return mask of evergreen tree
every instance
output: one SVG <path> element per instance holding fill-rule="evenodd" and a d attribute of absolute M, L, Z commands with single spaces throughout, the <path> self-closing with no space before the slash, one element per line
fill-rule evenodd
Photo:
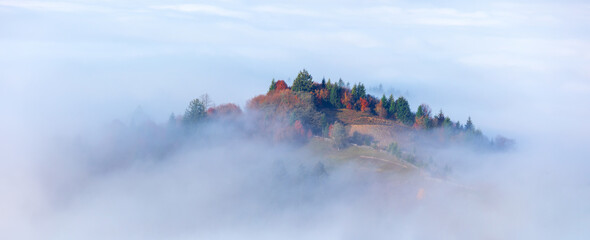
<path fill-rule="evenodd" d="M 418 108 L 415 117 L 415 121 L 417 125 L 423 128 L 430 128 L 432 124 L 431 122 L 431 118 L 430 117 L 431 111 L 429 106 L 425 104 L 421 104 Z"/>
<path fill-rule="evenodd" d="M 463 126 L 461 125 L 460 121 L 457 121 L 455 124 L 455 129 L 458 130 L 463 130 Z"/>
<path fill-rule="evenodd" d="M 450 118 L 449 117 L 445 117 L 442 123 L 442 126 L 446 128 L 451 127 L 453 123 L 452 122 Z"/>
<path fill-rule="evenodd" d="M 341 101 L 339 91 L 340 88 L 339 87 L 335 85 L 330 90 L 330 103 L 336 108 L 340 108 L 342 104 Z"/>
<path fill-rule="evenodd" d="M 175 113 L 171 113 L 170 117 L 169 115 L 168 124 L 170 126 L 175 126 L 176 124 L 176 118 L 174 114 Z"/>
<path fill-rule="evenodd" d="M 417 119 L 422 117 L 424 114 L 423 110 L 423 106 L 421 105 L 420 105 L 417 110 L 415 117 L 416 119 L 417 117 Z"/>
<path fill-rule="evenodd" d="M 358 83 L 353 86 L 351 93 L 352 93 L 352 97 L 355 102 L 359 100 L 361 98 L 365 98 L 366 100 L 366 91 L 364 86 L 362 83 Z"/>
<path fill-rule="evenodd" d="M 360 83 L 358 85 L 358 90 L 359 98 L 365 98 L 366 100 L 367 96 L 366 91 L 364 84 Z"/>
<path fill-rule="evenodd" d="M 473 123 L 472 122 L 470 116 L 469 116 L 464 128 L 465 128 L 466 131 L 473 131 L 474 129 Z"/>
<path fill-rule="evenodd" d="M 414 118 L 412 113 L 410 109 L 408 101 L 403 97 L 399 97 L 395 102 L 395 113 L 396 119 L 397 119 L 406 125 L 410 126 L 414 123 Z"/>
<path fill-rule="evenodd" d="M 186 124 L 193 124 L 197 123 L 206 117 L 206 105 L 199 99 L 197 98 L 192 100 L 187 108 L 183 119 Z"/>
<path fill-rule="evenodd" d="M 436 117 L 437 127 L 439 127 L 443 125 L 445 118 L 444 113 L 443 115 L 442 108 L 439 112 L 438 116 Z"/>
<path fill-rule="evenodd" d="M 381 99 L 381 102 L 382 106 L 384 109 L 388 109 L 389 107 L 389 102 L 386 97 L 384 93 Z"/>
<path fill-rule="evenodd" d="M 388 109 L 388 115 L 393 119 L 395 119 L 395 115 L 396 103 L 392 94 L 391 93 L 388 99 L 388 106 L 387 111 Z"/>
<path fill-rule="evenodd" d="M 312 91 L 313 85 L 313 79 L 311 75 L 304 69 L 300 71 L 297 77 L 294 81 L 291 90 L 296 91 L 308 92 Z"/>
<path fill-rule="evenodd" d="M 276 83 L 274 78 L 273 77 L 271 84 L 269 88 L 269 92 L 270 92 L 276 89 Z"/>
<path fill-rule="evenodd" d="M 354 84 L 351 90 L 351 91 L 352 100 L 354 101 L 358 100 L 357 96 L 358 96 L 357 84 Z"/>

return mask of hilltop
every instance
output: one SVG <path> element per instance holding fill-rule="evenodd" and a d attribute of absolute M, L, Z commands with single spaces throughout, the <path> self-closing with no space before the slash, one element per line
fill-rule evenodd
<path fill-rule="evenodd" d="M 273 141 L 284 141 L 298 143 L 316 150 L 321 149 L 320 153 L 331 159 L 356 159 L 362 162 L 375 162 L 391 166 L 399 165 L 410 166 L 417 166 L 427 169 L 446 169 L 445 163 L 434 161 L 432 152 L 443 147 L 460 145 L 480 150 L 492 150 L 505 149 L 512 144 L 511 140 L 500 137 L 493 140 L 488 139 L 481 131 L 477 129 L 469 117 L 464 125 L 457 121 L 453 121 L 440 110 L 435 116 L 427 104 L 419 104 L 416 111 L 412 111 L 409 102 L 402 96 L 382 96 L 378 98 L 367 93 L 364 84 L 359 82 L 350 87 L 350 83 L 346 83 L 341 79 L 335 82 L 323 79 L 317 83 L 306 70 L 301 70 L 290 87 L 284 80 L 272 80 L 268 92 L 254 97 L 248 101 L 245 113 L 248 115 L 249 134 Z M 171 121 L 175 120 L 186 126 L 194 126 L 203 121 L 237 119 L 244 114 L 236 104 L 223 104 L 216 107 L 209 107 L 210 99 L 206 96 L 192 100 L 183 117 L 171 116 Z"/>

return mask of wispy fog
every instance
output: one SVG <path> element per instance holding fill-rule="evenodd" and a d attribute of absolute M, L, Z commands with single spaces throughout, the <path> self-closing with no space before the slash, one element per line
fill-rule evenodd
<path fill-rule="evenodd" d="M 85 131 L 78 136 L 35 140 L 14 138 L 4 144 L 0 186 L 5 194 L 2 201 L 2 238 L 51 239 L 245 239 L 356 239 L 360 238 L 389 239 L 393 236 L 403 239 L 468 239 L 479 238 L 502 239 L 517 237 L 523 239 L 579 238 L 588 234 L 590 182 L 587 176 L 588 163 L 576 152 L 556 146 L 520 147 L 509 152 L 484 153 L 460 147 L 438 149 L 435 159 L 451 164 L 453 171 L 446 179 L 435 178 L 423 170 L 406 173 L 368 171 L 353 163 L 332 164 L 299 146 L 270 141 L 264 137 L 252 135 L 246 122 L 205 124 L 191 134 L 168 123 L 158 124 L 145 120 L 125 123 L 117 121 L 100 128 L 95 135 Z"/>
<path fill-rule="evenodd" d="M 345 1 L 303 1 L 296 3 L 221 1 L 206 2 L 192 1 L 20 1 L 0 0 L 0 239 L 587 239 L 590 235 L 590 151 L 588 145 L 590 110 L 590 42 L 587 25 L 589 5 L 583 1 L 451 2 L 379 1 L 372 3 Z M 267 91 L 271 78 L 290 80 L 304 67 L 319 81 L 322 77 L 393 89 L 395 94 L 406 95 L 414 112 L 422 102 L 464 123 L 469 116 L 487 136 L 503 135 L 516 140 L 514 150 L 498 153 L 483 153 L 460 147 L 437 149 L 433 158 L 450 164 L 454 170 L 447 179 L 437 179 L 422 171 L 405 174 L 367 171 L 353 164 L 331 164 L 303 148 L 252 135 L 248 119 L 236 125 L 225 123 L 208 125 L 191 135 L 170 127 L 166 121 L 171 112 L 182 114 L 190 100 L 207 92 L 218 104 L 233 102 L 243 107 L 249 98 Z"/>

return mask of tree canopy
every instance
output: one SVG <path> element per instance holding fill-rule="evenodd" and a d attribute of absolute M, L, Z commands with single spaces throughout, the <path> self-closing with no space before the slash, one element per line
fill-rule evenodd
<path fill-rule="evenodd" d="M 398 98 L 395 102 L 395 115 L 396 119 L 397 119 L 403 123 L 410 126 L 413 124 L 414 120 L 413 114 L 410 109 L 408 101 L 407 101 L 403 96 Z"/>
<path fill-rule="evenodd" d="M 306 71 L 308 70 L 302 69 L 304 70 L 300 71 L 293 83 L 292 87 L 292 91 L 299 92 L 297 91 L 310 92 L 313 88 L 313 83 L 312 76 Z"/>

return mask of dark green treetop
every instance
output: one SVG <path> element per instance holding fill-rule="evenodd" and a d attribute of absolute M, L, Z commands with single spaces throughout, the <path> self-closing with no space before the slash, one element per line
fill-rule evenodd
<path fill-rule="evenodd" d="M 312 90 L 313 84 L 312 76 L 304 69 L 300 71 L 298 75 L 294 81 L 292 87 L 292 91 L 298 91 L 309 92 Z"/>
<path fill-rule="evenodd" d="M 414 121 L 414 118 L 412 113 L 410 109 L 408 101 L 403 97 L 399 97 L 395 102 L 395 113 L 396 119 L 400 120 L 403 123 L 407 125 L 412 125 Z"/>

